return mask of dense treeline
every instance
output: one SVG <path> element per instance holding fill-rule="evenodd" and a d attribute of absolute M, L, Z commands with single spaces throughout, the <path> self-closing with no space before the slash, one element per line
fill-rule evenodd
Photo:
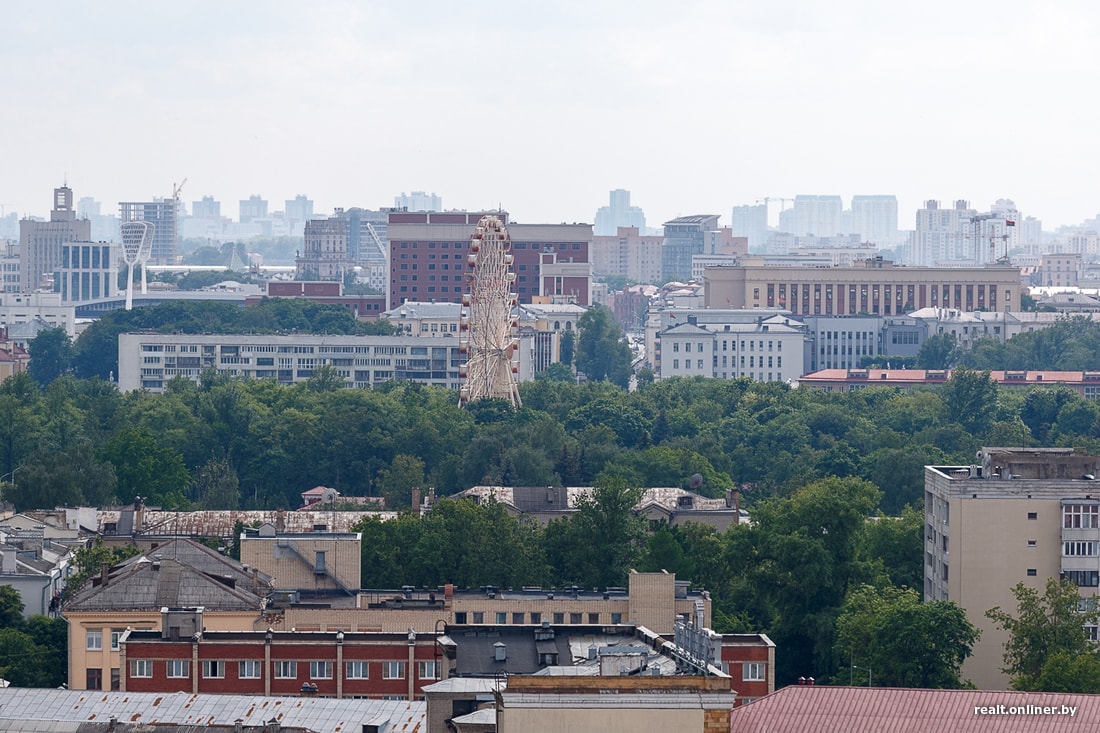
<path fill-rule="evenodd" d="M 925 463 L 968 463 L 981 444 L 1100 446 L 1100 407 L 1064 388 L 1001 390 L 984 373 L 960 370 L 943 387 L 907 392 L 874 387 L 845 395 L 742 380 L 674 379 L 644 385 L 630 393 L 606 383 L 533 382 L 522 385 L 523 409 L 488 400 L 460 410 L 451 391 L 394 382 L 374 391 L 342 389 L 323 372 L 295 387 L 206 375 L 199 384 L 173 380 L 163 395 L 120 393 L 108 382 L 61 376 L 42 389 L 26 375 L 0 384 L 0 476 L 13 482 L 3 492 L 19 509 L 61 504 L 126 502 L 141 494 L 149 504 L 185 508 L 269 508 L 298 506 L 300 492 L 322 483 L 349 495 L 383 495 L 392 507 L 408 506 L 412 487 L 434 487 L 441 497 L 478 484 L 599 485 L 602 490 L 578 516 L 540 528 L 517 521 L 498 507 L 443 501 L 429 517 L 364 523 L 364 586 L 428 585 L 624 585 L 627 569 L 666 569 L 712 591 L 717 629 L 767 631 L 781 646 L 779 682 L 805 675 L 842 681 L 863 652 L 835 631 L 846 614 L 887 613 L 918 619 L 909 597 L 888 589 L 921 586 L 921 517 L 918 511 Z M 699 526 L 647 529 L 629 516 L 633 486 L 688 486 L 694 473 L 703 476 L 700 492 L 715 497 L 738 485 L 754 523 L 721 533 Z M 886 679 L 951 678 L 952 657 Z M 870 654 L 889 659 L 890 641 L 884 637 Z"/>

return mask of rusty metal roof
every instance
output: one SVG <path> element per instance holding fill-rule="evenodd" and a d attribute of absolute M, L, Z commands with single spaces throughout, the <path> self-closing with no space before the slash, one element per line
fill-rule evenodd
<path fill-rule="evenodd" d="M 731 711 L 731 733 L 802 733 L 806 731 L 848 733 L 914 733 L 928 731 L 952 731 L 958 733 L 1071 732 L 1100 730 L 1100 695 L 1002 691 L 952 690 L 808 686 L 797 685 L 788 687 Z"/>

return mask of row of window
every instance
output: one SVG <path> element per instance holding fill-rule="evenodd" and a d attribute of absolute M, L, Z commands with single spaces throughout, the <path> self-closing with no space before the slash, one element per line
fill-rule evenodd
<path fill-rule="evenodd" d="M 587 623 L 585 619 L 585 614 L 581 612 L 553 612 L 551 615 L 554 625 L 564 625 L 568 616 L 568 623 L 575 625 L 586 623 L 591 624 L 598 624 L 602 623 L 600 612 L 587 612 Z M 543 614 L 539 612 L 526 613 L 521 611 L 511 612 L 497 611 L 495 615 L 495 625 L 504 625 L 509 623 L 509 616 L 513 625 L 522 625 L 529 616 L 529 624 L 540 624 L 543 620 Z M 455 611 L 455 623 L 461 625 L 469 623 L 476 624 L 485 624 L 486 613 L 482 611 Z M 613 611 L 610 615 L 610 624 L 622 624 L 622 613 Z"/>
<path fill-rule="evenodd" d="M 165 677 L 174 679 L 191 678 L 190 660 L 186 659 L 165 660 Z M 274 679 L 298 679 L 298 661 L 290 660 L 277 660 L 272 662 Z M 238 679 L 261 679 L 263 675 L 263 660 L 240 660 L 238 664 Z M 308 661 L 310 679 L 333 679 L 334 662 L 326 660 Z M 385 661 L 381 663 L 382 680 L 406 679 L 406 661 Z M 370 661 L 347 661 L 345 665 L 345 679 L 370 679 Z M 202 679 L 225 679 L 226 664 L 225 660 L 203 660 L 202 665 Z M 149 659 L 131 659 L 130 664 L 130 678 L 152 678 L 154 661 Z M 421 661 L 417 663 L 418 679 L 440 679 L 440 663 L 436 661 Z"/>
<path fill-rule="evenodd" d="M 763 339 L 758 341 L 748 340 L 748 351 L 756 351 L 758 346 L 759 351 L 764 351 L 764 343 Z M 767 351 L 775 350 L 782 351 L 782 341 L 777 341 L 769 340 L 767 343 Z M 676 353 L 680 352 L 680 348 L 681 342 L 675 340 L 672 344 L 672 351 Z M 683 342 L 684 352 L 692 353 L 692 346 L 691 342 Z M 696 342 L 696 351 L 700 353 L 704 353 L 704 342 Z M 729 351 L 730 341 L 723 340 L 721 351 Z M 746 341 L 742 340 L 739 347 L 743 352 L 746 348 Z M 733 343 L 735 350 L 737 347 L 737 343 L 735 340 Z"/>

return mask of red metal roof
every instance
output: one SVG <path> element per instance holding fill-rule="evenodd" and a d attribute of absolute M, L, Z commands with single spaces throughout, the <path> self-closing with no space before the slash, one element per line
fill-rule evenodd
<path fill-rule="evenodd" d="M 815 686 L 790 686 L 731 711 L 731 733 L 803 733 L 807 731 L 847 733 L 914 733 L 928 731 L 951 731 L 961 733 L 1068 732 L 1100 730 L 1100 695 L 1002 691 L 945 690 Z"/>

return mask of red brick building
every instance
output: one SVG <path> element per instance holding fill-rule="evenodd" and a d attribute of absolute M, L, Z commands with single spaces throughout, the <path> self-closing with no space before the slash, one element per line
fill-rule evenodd
<path fill-rule="evenodd" d="M 391 212 L 388 217 L 389 263 L 388 309 L 395 308 L 405 301 L 436 302 L 460 302 L 465 285 L 470 238 L 484 212 Z M 540 297 L 585 305 L 590 305 L 589 289 L 590 275 L 589 250 L 592 239 L 592 226 L 588 224 L 517 224 L 508 222 L 506 212 L 488 212 L 502 219 L 509 230 L 516 292 L 520 303 L 533 303 Z"/>
<path fill-rule="evenodd" d="M 130 630 L 122 638 L 122 691 L 282 695 L 314 694 L 327 697 L 364 697 L 394 699 L 420 698 L 423 686 L 439 681 L 442 665 L 437 656 L 436 633 L 304 632 L 197 632 L 193 634 Z"/>
<path fill-rule="evenodd" d="M 735 707 L 750 702 L 775 691 L 775 644 L 766 634 L 723 634 L 722 639 L 721 658 L 723 671 L 730 675 L 730 685 L 737 694 Z"/>

